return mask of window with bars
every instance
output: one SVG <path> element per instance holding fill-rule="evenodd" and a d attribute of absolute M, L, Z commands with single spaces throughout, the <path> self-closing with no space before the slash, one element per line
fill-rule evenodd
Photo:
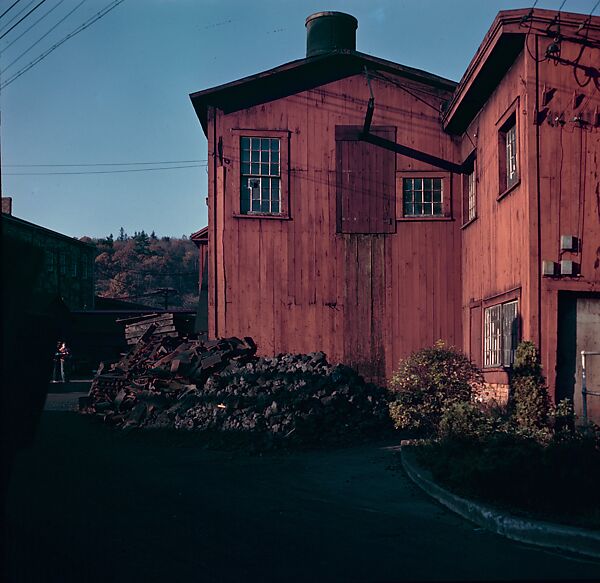
<path fill-rule="evenodd" d="M 264 214 L 278 214 L 282 213 L 281 204 L 281 177 L 280 154 L 280 138 L 247 137 L 241 136 L 240 141 L 240 159 L 241 179 L 240 210 L 241 214 L 259 213 Z"/>
<path fill-rule="evenodd" d="M 515 300 L 486 308 L 484 314 L 484 367 L 498 367 L 502 366 L 509 367 L 514 363 L 514 356 L 519 338 L 518 302 Z"/>
<path fill-rule="evenodd" d="M 431 216 L 443 216 L 443 182 L 442 178 L 403 178 L 403 216 L 408 217 Z"/>
<path fill-rule="evenodd" d="M 501 192 L 508 190 L 519 182 L 518 161 L 518 148 L 516 118 L 516 114 L 514 112 L 500 129 L 499 138 L 500 180 L 500 188 Z"/>

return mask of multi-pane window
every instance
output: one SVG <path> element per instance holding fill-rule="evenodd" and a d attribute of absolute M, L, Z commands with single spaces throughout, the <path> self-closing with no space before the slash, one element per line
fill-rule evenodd
<path fill-rule="evenodd" d="M 510 187 L 516 183 L 518 179 L 517 166 L 517 154 L 516 131 L 516 126 L 513 124 L 506 133 L 506 154 L 507 176 L 507 187 Z"/>
<path fill-rule="evenodd" d="M 512 301 L 503 304 L 499 304 L 485 309 L 484 322 L 484 367 L 512 366 L 519 335 L 518 302 Z"/>
<path fill-rule="evenodd" d="M 500 191 L 506 191 L 519 182 L 518 161 L 518 148 L 516 118 L 514 113 L 502 127 L 499 134 L 500 180 Z"/>
<path fill-rule="evenodd" d="M 470 221 L 476 218 L 476 173 L 474 168 L 471 173 L 467 175 L 467 220 Z"/>
<path fill-rule="evenodd" d="M 240 137 L 241 175 L 240 209 L 242 214 L 256 213 L 275 214 L 281 214 L 281 178 L 280 155 L 280 138 Z"/>
<path fill-rule="evenodd" d="M 443 216 L 443 182 L 441 178 L 403 178 L 403 213 L 405 217 L 434 216 Z"/>

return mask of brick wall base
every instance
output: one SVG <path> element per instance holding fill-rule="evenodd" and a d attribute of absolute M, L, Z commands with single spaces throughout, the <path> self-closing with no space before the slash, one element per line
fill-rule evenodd
<path fill-rule="evenodd" d="M 494 402 L 500 405 L 506 405 L 509 397 L 509 385 L 502 383 L 484 383 L 482 387 L 478 389 L 475 397 L 478 402 L 485 403 L 492 403 Z"/>

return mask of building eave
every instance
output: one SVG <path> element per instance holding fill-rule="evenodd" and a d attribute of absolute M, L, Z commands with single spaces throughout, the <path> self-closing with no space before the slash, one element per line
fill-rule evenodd
<path fill-rule="evenodd" d="M 459 134 L 463 133 L 513 64 L 523 49 L 526 38 L 533 26 L 547 28 L 559 18 L 561 27 L 579 27 L 585 20 L 589 29 L 600 30 L 600 18 L 574 13 L 569 13 L 540 9 L 519 9 L 499 12 L 466 70 L 442 119 L 444 129 L 451 134 Z"/>
<path fill-rule="evenodd" d="M 386 72 L 434 87 L 442 92 L 452 93 L 457 86 L 456 82 L 423 71 L 352 50 L 337 50 L 324 55 L 296 60 L 266 71 L 222 85 L 190 94 L 190 98 L 205 134 L 207 133 L 208 108 L 215 107 L 226 113 L 230 113 L 285 97 L 363 72 L 365 67 L 370 70 Z"/>

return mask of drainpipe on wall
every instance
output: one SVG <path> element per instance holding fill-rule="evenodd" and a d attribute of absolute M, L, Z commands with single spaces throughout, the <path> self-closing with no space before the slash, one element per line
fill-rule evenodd
<path fill-rule="evenodd" d="M 537 325 L 538 347 L 542 355 L 542 315 L 541 311 L 542 299 L 541 247 L 541 193 L 540 170 L 540 124 L 536 121 L 536 185 L 537 239 L 536 267 L 537 277 L 537 309 L 538 317 Z M 535 95 L 535 107 L 536 115 L 539 110 L 539 37 L 536 33 L 535 38 L 535 74 L 536 78 Z"/>
<path fill-rule="evenodd" d="M 213 228 L 212 246 L 213 264 L 213 305 L 214 315 L 213 319 L 214 323 L 214 337 L 218 339 L 218 302 L 217 251 L 216 245 L 217 237 L 217 157 L 216 153 L 217 145 L 217 131 L 216 124 L 217 122 L 216 107 L 211 107 L 213 122 L 213 142 L 212 147 L 213 169 L 213 206 L 212 210 Z"/>

